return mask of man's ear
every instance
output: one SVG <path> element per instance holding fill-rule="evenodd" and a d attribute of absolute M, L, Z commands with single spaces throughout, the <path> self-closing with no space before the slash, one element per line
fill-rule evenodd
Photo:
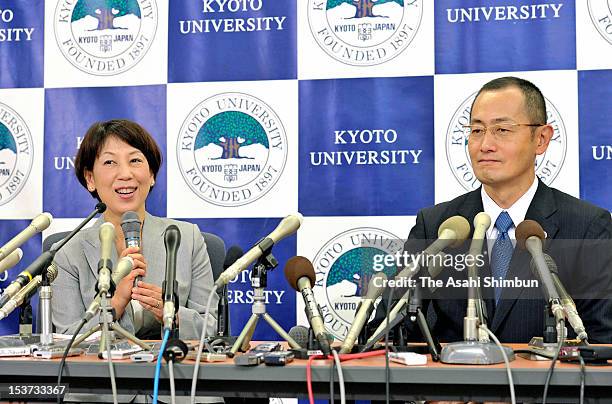
<path fill-rule="evenodd" d="M 545 153 L 551 140 L 554 133 L 554 129 L 549 125 L 544 125 L 536 129 L 535 135 L 537 143 L 536 150 L 536 154 L 539 155 Z"/>

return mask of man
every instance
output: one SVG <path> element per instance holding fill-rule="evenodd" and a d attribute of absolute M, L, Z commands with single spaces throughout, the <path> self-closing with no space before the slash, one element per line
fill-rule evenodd
<path fill-rule="evenodd" d="M 542 226 L 547 236 L 545 252 L 551 255 L 557 263 L 561 280 L 572 294 L 581 298 L 577 302 L 578 311 L 582 317 L 591 342 L 612 342 L 612 305 L 608 299 L 612 280 L 612 259 L 608 242 L 612 237 L 612 224 L 609 212 L 545 185 L 535 175 L 535 157 L 545 153 L 553 135 L 553 128 L 546 123 L 546 108 L 543 95 L 535 85 L 523 79 L 512 77 L 504 77 L 490 81 L 481 88 L 472 104 L 470 125 L 466 126 L 469 153 L 473 170 L 483 187 L 451 200 L 420 211 L 404 248 L 410 252 L 421 250 L 411 242 L 418 240 L 436 240 L 440 223 L 450 217 L 460 215 L 467 219 L 473 229 L 473 220 L 476 214 L 485 211 L 491 218 L 491 226 L 487 232 L 485 266 L 479 269 L 480 278 L 515 279 L 537 279 L 530 270 L 530 254 L 515 247 L 515 227 L 525 219 L 535 220 Z M 542 336 L 544 327 L 544 299 L 540 288 L 527 288 L 497 287 L 485 292 L 489 327 L 501 341 L 526 343 L 534 336 Z M 448 291 L 438 290 L 424 305 L 433 334 L 443 341 L 463 340 L 463 320 L 466 310 L 466 290 L 449 298 Z M 607 249 L 589 250 L 592 242 L 584 240 L 602 240 L 608 244 Z M 443 273 L 440 278 L 466 276 L 450 270 Z M 585 257 L 589 257 L 592 264 L 586 265 Z"/>

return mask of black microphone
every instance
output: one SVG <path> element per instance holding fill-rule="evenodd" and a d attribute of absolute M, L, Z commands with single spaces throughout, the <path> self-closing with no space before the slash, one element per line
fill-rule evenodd
<path fill-rule="evenodd" d="M 227 293 L 228 287 L 226 283 L 218 292 L 219 296 L 218 309 L 217 336 L 229 336 L 229 321 L 228 315 L 229 309 L 229 305 Z M 223 270 L 225 270 L 235 263 L 243 254 L 243 251 L 241 247 L 235 245 L 228 248 L 223 265 Z"/>
<path fill-rule="evenodd" d="M 23 271 L 19 274 L 13 282 L 6 288 L 4 293 L 0 299 L 0 308 L 2 308 L 19 290 L 30 282 L 35 276 L 39 275 L 50 266 L 57 251 L 58 251 L 82 228 L 97 214 L 106 211 L 106 205 L 100 202 L 96 206 L 93 212 L 89 215 L 67 236 L 54 248 L 42 254 Z"/>
<path fill-rule="evenodd" d="M 296 256 L 289 259 L 284 268 L 284 272 L 288 282 L 294 289 L 302 294 L 305 304 L 305 310 L 307 318 L 323 352 L 326 355 L 332 354 L 320 309 L 316 302 L 312 288 L 316 281 L 316 277 L 313 265 L 307 258 L 300 256 Z"/>
<path fill-rule="evenodd" d="M 574 301 L 565 288 L 558 275 L 558 268 L 553 258 L 549 254 L 544 254 L 545 261 L 551 273 L 551 276 L 555 287 L 559 293 L 562 305 L 569 323 L 576 334 L 578 339 L 586 341 L 588 336 L 582 320 L 579 315 Z"/>
<path fill-rule="evenodd" d="M 133 211 L 126 211 L 122 216 L 121 227 L 124 235 L 125 243 L 126 247 L 140 247 L 141 241 L 141 223 L 137 213 Z M 134 286 L 136 287 L 138 283 L 142 278 L 139 274 L 134 280 Z"/>
<path fill-rule="evenodd" d="M 162 295 L 164 301 L 163 312 L 163 330 L 175 331 L 175 316 L 178 309 L 178 295 L 177 291 L 178 285 L 176 281 L 176 268 L 177 252 L 180 245 L 181 237 L 180 231 L 176 225 L 169 225 L 164 232 L 164 241 L 166 252 L 166 270 L 165 279 L 162 286 Z"/>
<path fill-rule="evenodd" d="M 536 277 L 540 280 L 543 292 L 557 323 L 563 320 L 565 316 L 560 301 L 560 297 L 552 279 L 550 271 L 545 261 L 543 253 L 543 243 L 545 239 L 545 233 L 540 224 L 533 220 L 525 220 L 516 227 L 515 234 L 518 246 L 523 249 L 527 249 L 532 256 L 531 265 L 531 269 Z"/>

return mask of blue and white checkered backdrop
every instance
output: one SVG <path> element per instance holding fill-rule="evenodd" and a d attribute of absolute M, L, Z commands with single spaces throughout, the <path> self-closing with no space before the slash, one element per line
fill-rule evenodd
<path fill-rule="evenodd" d="M 195 222 L 202 230 L 220 234 L 228 246 L 237 244 L 246 249 L 274 228 L 283 216 L 299 210 L 306 218 L 298 234 L 281 242 L 274 250 L 281 267 L 269 274 L 268 310 L 285 329 L 305 321 L 302 302 L 285 282 L 281 269 L 288 258 L 299 253 L 313 260 L 317 274 L 315 290 L 329 330 L 341 339 L 350 324 L 364 274 L 352 267 L 364 247 L 391 252 L 401 247 L 387 240 L 406 237 L 419 209 L 451 198 L 479 186 L 472 172 L 461 127 L 468 120 L 471 101 L 480 85 L 497 76 L 514 75 L 533 81 L 545 94 L 555 135 L 548 152 L 537 160 L 537 173 L 547 184 L 612 210 L 612 143 L 608 121 L 612 113 L 612 0 L 438 0 L 368 0 L 6 0 L 0 2 L 0 241 L 5 244 L 43 210 L 56 218 L 43 236 L 73 228 L 96 204 L 77 181 L 73 171 L 75 155 L 86 129 L 95 121 L 121 117 L 137 121 L 151 132 L 163 150 L 164 162 L 146 208 L 153 214 Z M 247 272 L 231 283 L 232 329 L 239 332 L 249 315 L 252 296 Z M 41 252 L 41 235 L 24 245 L 24 260 L 16 267 L 1 275 L 3 287 Z M 0 334 L 17 332 L 17 313 L 0 323 Z M 272 329 L 262 323 L 255 335 L 255 339 L 278 339 Z"/>

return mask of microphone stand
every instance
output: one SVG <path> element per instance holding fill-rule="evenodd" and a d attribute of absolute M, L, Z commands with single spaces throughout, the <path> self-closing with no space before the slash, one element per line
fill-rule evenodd
<path fill-rule="evenodd" d="M 393 320 L 389 322 L 388 328 L 390 330 L 403 322 L 406 318 L 413 323 L 416 323 L 419 328 L 424 339 L 427 344 L 427 348 L 432 357 L 432 361 L 440 361 L 440 352 L 442 348 L 436 337 L 432 335 L 430 328 L 422 311 L 422 292 L 420 284 L 418 282 L 415 286 L 411 287 L 407 293 L 401 299 L 407 299 L 407 303 L 397 314 Z M 398 352 L 423 352 L 423 347 L 419 345 L 408 344 L 405 340 L 402 326 L 396 328 L 394 335 L 398 337 L 394 343 L 394 350 Z M 365 352 L 369 350 L 385 335 L 387 327 L 385 327 L 376 335 L 370 338 L 368 343 L 361 348 L 359 352 Z"/>
<path fill-rule="evenodd" d="M 553 358 L 557 350 L 559 338 L 563 338 L 563 343 L 562 348 L 569 347 L 588 346 L 585 341 L 578 339 L 567 339 L 567 327 L 560 328 L 560 324 L 557 324 L 551 309 L 551 303 L 546 303 L 544 310 L 544 329 L 542 337 L 533 337 L 528 344 L 527 352 L 518 352 L 519 356 L 529 360 L 547 360 L 546 356 Z M 543 356 L 537 355 L 536 353 L 542 354 Z"/>
<path fill-rule="evenodd" d="M 271 252 L 274 243 L 270 239 L 265 239 L 260 243 L 262 244 L 268 240 L 270 241 L 269 245 L 264 247 L 260 246 L 263 252 L 259 259 L 255 262 L 251 275 L 251 283 L 254 293 L 252 308 L 252 314 L 228 353 L 228 357 L 233 357 L 239 350 L 243 352 L 247 350 L 260 316 L 284 339 L 288 342 L 291 348 L 300 350 L 301 346 L 266 312 L 265 295 L 265 288 L 267 285 L 267 271 L 272 270 L 278 266 L 278 262 Z"/>
<path fill-rule="evenodd" d="M 111 299 L 115 289 L 114 283 L 111 279 L 111 287 L 105 294 L 101 300 L 101 304 L 97 309 L 99 317 L 99 323 L 95 326 L 80 336 L 76 338 L 72 345 L 77 346 L 84 341 L 95 332 L 105 329 L 104 324 L 107 323 L 108 325 L 110 335 L 106 335 L 106 333 L 102 332 L 99 344 L 98 357 L 102 359 L 102 354 L 105 350 L 108 338 L 110 338 L 109 344 L 115 340 L 115 333 L 119 334 L 122 337 L 148 351 L 153 349 L 150 345 L 141 340 L 119 325 L 115 318 L 116 314 L 115 309 L 103 310 L 103 305 L 105 306 Z"/>

